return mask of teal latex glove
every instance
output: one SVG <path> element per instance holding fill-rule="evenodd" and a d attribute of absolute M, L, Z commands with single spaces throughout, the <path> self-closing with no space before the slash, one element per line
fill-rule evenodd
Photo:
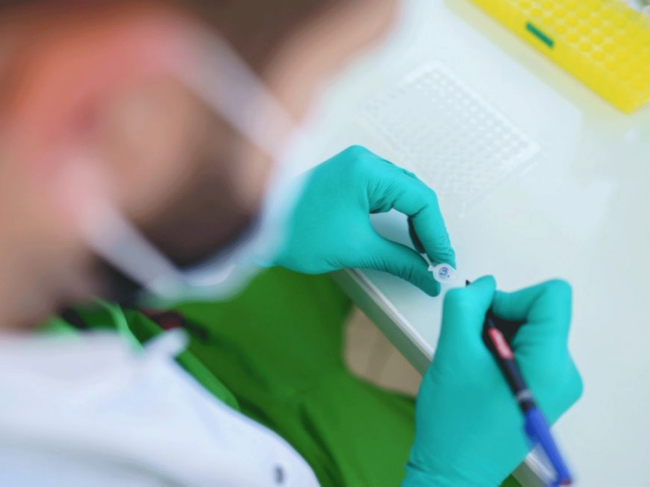
<path fill-rule="evenodd" d="M 571 313 L 571 289 L 564 281 L 551 281 L 512 294 L 495 292 L 495 280 L 485 276 L 468 287 L 451 290 L 445 297 L 441 334 L 433 363 L 423 378 L 416 404 L 416 436 L 411 452 L 403 487 L 497 487 L 523 460 L 529 449 L 523 431 L 523 417 L 496 362 L 482 341 L 481 334 L 485 315 L 491 305 L 496 316 L 511 321 L 525 322 L 514 335 L 512 347 L 522 373 L 547 421 L 552 424 L 578 399 L 582 391 L 581 379 L 568 351 L 567 342 Z"/>
<path fill-rule="evenodd" d="M 395 209 L 409 216 L 419 241 L 416 245 L 421 252 L 425 252 L 434 264 L 444 262 L 456 266 L 455 257 L 439 207 L 435 193 L 413 174 L 377 156 L 363 147 L 353 146 L 313 169 L 309 174 L 305 187 L 292 216 L 288 237 L 275 263 L 298 272 L 310 274 L 324 273 L 344 268 L 370 268 L 388 272 L 409 281 L 433 297 L 439 294 L 440 286 L 433 278 L 423 257 L 411 248 L 386 239 L 376 233 L 369 219 L 371 213 L 385 212 Z"/>

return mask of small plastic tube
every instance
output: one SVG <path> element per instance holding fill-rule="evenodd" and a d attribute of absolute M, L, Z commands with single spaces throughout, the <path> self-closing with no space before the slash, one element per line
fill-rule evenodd
<path fill-rule="evenodd" d="M 441 283 L 447 283 L 455 281 L 457 277 L 457 272 L 450 264 L 442 263 L 435 266 L 430 265 L 428 270 L 431 272 L 435 280 Z"/>

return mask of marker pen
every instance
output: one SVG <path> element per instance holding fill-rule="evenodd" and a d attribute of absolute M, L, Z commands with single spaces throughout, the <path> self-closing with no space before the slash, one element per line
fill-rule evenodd
<path fill-rule="evenodd" d="M 524 431 L 532 445 L 539 445 L 556 474 L 556 479 L 552 482 L 552 487 L 571 485 L 572 481 L 571 476 L 563 460 L 553 439 L 548 425 L 545 420 L 541 411 L 536 404 L 532 393 L 527 387 L 510 346 L 504 336 L 501 330 L 506 328 L 506 322 L 496 317 L 490 308 L 486 315 L 483 331 L 483 341 L 494 356 L 510 387 L 525 418 Z"/>

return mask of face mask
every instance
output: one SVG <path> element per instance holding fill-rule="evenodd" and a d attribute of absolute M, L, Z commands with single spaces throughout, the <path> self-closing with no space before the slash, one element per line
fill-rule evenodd
<path fill-rule="evenodd" d="M 187 299 L 213 299 L 228 296 L 243 286 L 259 269 L 261 265 L 270 264 L 282 240 L 288 215 L 301 185 L 298 177 L 300 156 L 309 146 L 304 130 L 295 127 L 292 119 L 266 87 L 225 42 L 211 33 L 194 27 L 188 31 L 186 46 L 192 46 L 185 52 L 171 52 L 165 62 L 168 72 L 193 92 L 207 105 L 273 161 L 270 179 L 260 212 L 246 232 L 217 253 L 188 268 L 180 268 L 158 249 L 108 201 L 96 199 L 78 211 L 78 224 L 88 244 L 111 268 L 111 281 L 123 290 L 128 289 L 129 301 L 133 296 L 133 291 L 143 287 L 145 301 L 162 300 L 166 302 Z"/>

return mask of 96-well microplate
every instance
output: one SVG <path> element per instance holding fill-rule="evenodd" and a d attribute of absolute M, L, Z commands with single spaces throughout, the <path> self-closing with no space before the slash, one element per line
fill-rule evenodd
<path fill-rule="evenodd" d="M 393 146 L 400 159 L 395 162 L 413 172 L 436 191 L 442 200 L 464 210 L 490 192 L 509 174 L 530 160 L 539 151 L 539 146 L 494 108 L 440 63 L 431 63 L 417 69 L 396 85 L 374 95 L 364 104 L 364 114 L 369 120 Z"/>

